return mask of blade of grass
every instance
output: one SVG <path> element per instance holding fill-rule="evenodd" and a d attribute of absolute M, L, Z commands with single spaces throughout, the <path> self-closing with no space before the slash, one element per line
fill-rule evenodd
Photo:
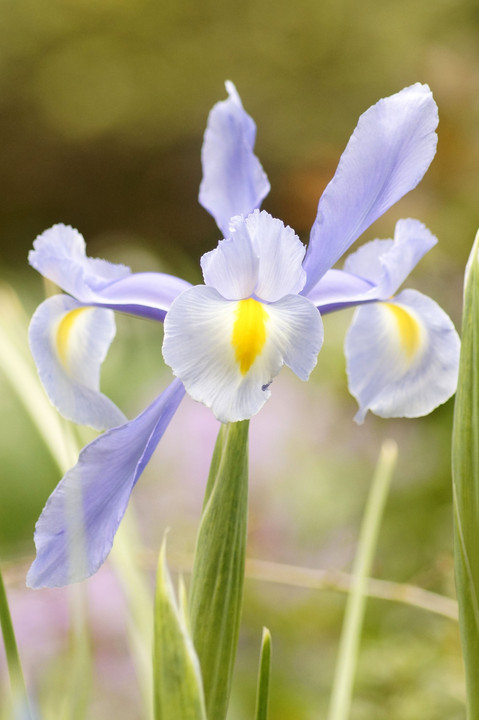
<path fill-rule="evenodd" d="M 176 602 L 173 588 L 166 564 L 165 553 L 165 541 L 163 541 L 158 563 L 155 606 L 153 668 L 154 682 L 154 720 L 207 720 L 199 662 L 186 624 L 184 611 Z M 181 602 L 185 602 L 183 592 Z"/>
<path fill-rule="evenodd" d="M 353 569 L 353 584 L 347 601 L 334 677 L 328 717 L 328 720 L 347 720 L 350 710 L 353 687 L 366 602 L 367 577 L 370 573 L 385 505 L 397 457 L 397 445 L 392 441 L 385 441 L 382 446 L 378 462 L 369 494 L 361 526 L 358 547 Z"/>
<path fill-rule="evenodd" d="M 268 715 L 269 697 L 270 672 L 271 668 L 271 636 L 268 628 L 263 628 L 261 651 L 258 678 L 256 703 L 255 720 L 267 720 Z"/>
<path fill-rule="evenodd" d="M 452 451 L 453 498 L 454 514 L 454 544 L 456 587 L 459 609 L 459 621 L 466 678 L 467 719 L 474 720 L 479 716 L 479 681 L 478 677 L 479 655 L 479 538 L 477 530 L 479 522 L 479 232 L 477 233 L 465 273 L 464 304 L 462 327 L 462 341 L 458 385 L 455 404 Z"/>
<path fill-rule="evenodd" d="M 12 702 L 13 716 L 15 720 L 31 720 L 32 716 L 25 684 L 24 678 L 13 627 L 6 592 L 1 571 L 0 572 L 0 620 L 5 650 L 12 694 Z"/>

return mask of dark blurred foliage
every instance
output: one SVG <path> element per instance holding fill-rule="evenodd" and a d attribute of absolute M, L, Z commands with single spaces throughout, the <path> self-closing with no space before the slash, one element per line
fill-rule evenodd
<path fill-rule="evenodd" d="M 463 262 L 477 222 L 475 180 L 478 157 L 478 14 L 476 2 L 443 0 L 433 3 L 413 1 L 300 0 L 294 3 L 251 0 L 241 3 L 143 0 L 54 0 L 41 6 L 34 0 L 0 0 L 3 34 L 0 52 L 0 192 L 0 244 L 3 262 L 22 264 L 34 236 L 59 220 L 77 226 L 89 240 L 90 252 L 122 240 L 154 248 L 173 269 L 180 269 L 182 252 L 195 260 L 218 239 L 218 230 L 197 203 L 202 135 L 209 107 L 225 95 L 223 81 L 232 78 L 258 125 L 258 153 L 272 181 L 272 192 L 264 207 L 293 226 L 306 240 L 319 194 L 329 179 L 360 113 L 378 99 L 416 81 L 429 82 L 439 103 L 441 117 L 439 154 L 420 191 L 402 204 L 402 212 L 417 212 L 441 238 L 443 252 Z M 389 220 L 383 232 L 392 233 Z"/>

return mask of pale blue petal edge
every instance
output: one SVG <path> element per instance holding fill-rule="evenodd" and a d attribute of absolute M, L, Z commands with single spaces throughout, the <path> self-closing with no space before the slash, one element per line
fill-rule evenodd
<path fill-rule="evenodd" d="M 135 419 L 100 436 L 83 449 L 75 466 L 67 472 L 48 500 L 36 526 L 35 537 L 37 556 L 28 573 L 27 585 L 33 588 L 62 586 L 85 579 L 95 573 L 105 560 L 111 549 L 116 531 L 124 514 L 133 489 L 173 416 L 185 392 L 180 380 L 175 380 L 148 408 Z"/>
<path fill-rule="evenodd" d="M 199 202 L 214 218 L 224 237 L 228 237 L 230 219 L 237 215 L 247 215 L 259 206 L 270 190 L 270 184 L 260 162 L 253 152 L 256 134 L 256 126 L 253 120 L 245 111 L 233 83 L 227 81 L 226 86 L 229 98 L 217 103 L 210 112 L 201 153 L 203 174 L 199 192 Z"/>
<path fill-rule="evenodd" d="M 438 243 L 437 239 L 423 223 L 417 220 L 409 218 L 400 220 L 396 223 L 394 240 L 374 240 L 364 245 L 345 259 L 344 270 L 357 275 L 377 285 L 376 298 L 381 299 L 387 299 L 394 294 L 417 264 L 428 251 Z"/>
<path fill-rule="evenodd" d="M 87 323 L 82 326 L 81 335 L 78 342 L 79 354 L 69 369 L 64 366 L 57 352 L 55 344 L 55 330 L 58 323 L 67 314 L 85 307 L 72 297 L 63 294 L 50 297 L 39 306 L 32 317 L 29 328 L 29 345 L 42 384 L 53 406 L 67 419 L 79 424 L 88 425 L 98 430 L 114 427 L 126 422 L 126 417 L 114 403 L 99 390 L 100 368 L 115 334 L 115 324 L 113 312 L 107 309 L 86 307 L 89 314 Z"/>
<path fill-rule="evenodd" d="M 326 271 L 331 268 L 356 239 L 379 217 L 404 195 L 415 187 L 424 175 L 436 152 L 438 115 L 436 103 L 428 86 L 417 83 L 387 98 L 382 99 L 363 114 L 340 160 L 337 171 L 319 201 L 317 217 L 313 225 L 304 265 L 308 276 L 305 288 L 305 295 Z"/>
<path fill-rule="evenodd" d="M 267 302 L 274 302 L 290 294 L 298 294 L 304 286 L 306 275 L 302 267 L 302 262 L 305 252 L 305 247 L 291 228 L 265 211 L 256 210 L 246 217 L 237 216 L 232 219 L 230 227 L 231 237 L 221 241 L 217 248 L 203 255 L 201 262 L 205 284 L 216 289 L 225 299 L 238 300 L 253 296 Z"/>
<path fill-rule="evenodd" d="M 460 340 L 452 322 L 446 313 L 430 298 L 414 290 L 404 290 L 392 302 L 412 310 L 425 329 L 427 339 L 424 351 L 408 369 L 396 354 L 391 354 L 390 336 L 384 329 L 380 303 L 358 307 L 347 334 L 345 344 L 349 390 L 359 403 L 359 409 L 354 419 L 361 424 L 369 410 L 382 417 L 417 417 L 427 414 L 450 398 L 456 390 L 460 347 Z"/>
<path fill-rule="evenodd" d="M 72 227 L 61 224 L 56 224 L 37 237 L 29 254 L 29 263 L 39 272 L 82 303 L 100 306 L 140 316 L 162 321 L 176 296 L 192 285 L 187 282 L 174 276 L 162 273 L 141 273 L 131 274 L 130 269 L 122 265 L 113 264 L 101 259 L 87 257 L 85 251 L 85 242 L 81 234 Z"/>

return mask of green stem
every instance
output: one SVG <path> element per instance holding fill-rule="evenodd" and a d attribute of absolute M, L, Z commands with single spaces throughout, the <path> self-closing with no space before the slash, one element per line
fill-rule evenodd
<path fill-rule="evenodd" d="M 397 445 L 392 441 L 384 441 L 368 498 L 360 532 L 358 549 L 353 568 L 353 584 L 347 601 L 334 677 L 328 720 L 347 720 L 349 714 L 365 609 L 368 577 L 370 573 L 391 478 L 397 458 Z"/>
<path fill-rule="evenodd" d="M 196 547 L 189 603 L 193 642 L 200 662 L 208 719 L 213 720 L 224 720 L 227 710 L 238 639 L 243 593 L 247 519 L 248 475 L 248 420 L 221 426 L 212 460 Z"/>

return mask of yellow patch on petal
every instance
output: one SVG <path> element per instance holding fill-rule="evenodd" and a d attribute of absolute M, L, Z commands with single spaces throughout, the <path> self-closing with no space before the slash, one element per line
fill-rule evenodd
<path fill-rule="evenodd" d="M 401 345 L 407 356 L 411 359 L 421 347 L 422 336 L 421 327 L 414 315 L 399 305 L 390 303 L 386 303 L 386 307 L 390 310 L 396 321 L 399 333 Z"/>
<path fill-rule="evenodd" d="M 248 298 L 238 302 L 235 321 L 232 334 L 232 344 L 235 350 L 235 356 L 240 368 L 240 372 L 245 375 L 253 364 L 257 356 L 261 354 L 266 340 L 266 323 L 268 319 L 268 314 L 262 303 L 252 298 Z"/>
<path fill-rule="evenodd" d="M 73 328 L 80 315 L 92 308 L 87 307 L 81 307 L 66 313 L 57 326 L 56 341 L 58 355 L 63 365 L 67 367 L 68 357 L 68 350 Z"/>

